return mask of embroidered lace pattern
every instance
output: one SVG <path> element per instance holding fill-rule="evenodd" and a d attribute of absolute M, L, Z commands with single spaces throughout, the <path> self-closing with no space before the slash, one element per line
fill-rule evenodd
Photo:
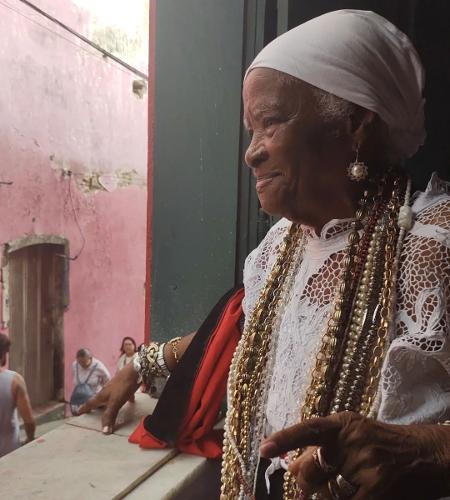
<path fill-rule="evenodd" d="M 380 384 L 381 400 L 378 418 L 383 421 L 400 423 L 419 422 L 434 422 L 450 418 L 450 342 L 449 335 L 450 313 L 450 205 L 449 186 L 433 175 L 426 192 L 418 194 L 413 204 L 416 222 L 404 242 L 397 289 L 396 333 L 386 356 Z M 307 241 L 302 262 L 293 281 L 292 289 L 280 320 L 280 330 L 266 408 L 267 434 L 298 422 L 300 408 L 310 377 L 312 366 L 333 300 L 351 220 L 333 220 L 323 227 L 320 237 L 315 235 L 309 228 L 305 228 Z M 269 232 L 261 244 L 247 258 L 244 271 L 245 297 L 243 304 L 244 314 L 248 317 L 257 300 L 266 278 L 276 258 L 278 248 L 291 223 L 283 218 Z"/>

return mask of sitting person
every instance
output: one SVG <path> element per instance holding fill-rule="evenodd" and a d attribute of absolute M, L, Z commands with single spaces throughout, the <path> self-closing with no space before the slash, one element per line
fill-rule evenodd
<path fill-rule="evenodd" d="M 119 371 L 123 368 L 129 363 L 133 361 L 135 354 L 137 351 L 137 346 L 135 341 L 132 337 L 126 336 L 122 340 L 120 351 L 120 356 L 117 365 L 117 371 Z"/>
<path fill-rule="evenodd" d="M 103 363 L 97 359 L 93 357 L 89 349 L 85 348 L 80 348 L 76 354 L 76 359 L 72 365 L 72 372 L 74 388 L 70 398 L 70 407 L 73 415 L 78 415 L 79 409 L 86 401 L 100 391 L 105 384 L 110 380 L 110 373 Z"/>
<path fill-rule="evenodd" d="M 28 394 L 25 382 L 22 376 L 16 372 L 6 368 L 7 358 L 11 343 L 8 337 L 4 334 L 0 334 L 0 457 L 5 455 L 16 449 L 20 446 L 20 431 L 17 411 L 23 420 L 26 434 L 26 443 L 34 440 L 35 431 L 36 427 Z"/>
<path fill-rule="evenodd" d="M 278 37 L 262 50 L 246 72 L 243 89 L 244 119 L 251 141 L 244 158 L 256 179 L 256 190 L 263 210 L 282 217 L 245 261 L 244 287 L 225 296 L 195 334 L 160 345 L 153 343 L 142 348 L 135 362 L 122 369 L 108 386 L 82 408 L 82 412 L 106 403 L 102 421 L 105 433 L 112 432 L 117 412 L 142 379 L 150 387 L 154 378 L 172 373 L 153 415 L 144 419 L 129 440 L 145 447 L 177 446 L 180 450 L 218 458 L 222 453 L 221 437 L 212 430 L 225 392 L 229 395 L 222 460 L 221 499 L 293 499 L 321 492 L 327 498 L 414 498 L 402 467 L 384 467 L 404 455 L 424 484 L 436 477 L 426 468 L 417 468 L 412 454 L 403 455 L 404 432 L 392 453 L 377 456 L 376 475 L 350 470 L 344 456 L 326 450 L 336 468 L 327 470 L 322 453 L 317 457 L 303 447 L 324 442 L 295 439 L 269 452 L 260 450 L 270 461 L 261 460 L 259 448 L 264 439 L 303 421 L 351 411 L 363 422 L 376 422 L 365 435 L 366 442 L 377 444 L 390 429 L 409 424 L 433 424 L 450 419 L 449 325 L 450 311 L 450 186 L 433 175 L 425 192 L 413 194 L 410 176 L 403 164 L 424 143 L 424 72 L 417 53 L 406 35 L 379 15 L 364 11 L 343 10 L 322 15 Z M 326 468 L 327 478 L 297 474 L 301 463 Z M 394 483 L 404 489 L 400 496 L 391 494 Z"/>
<path fill-rule="evenodd" d="M 72 365 L 73 384 L 85 383 L 89 385 L 94 394 L 100 391 L 102 388 L 111 378 L 109 371 L 103 363 L 97 359 L 93 357 L 89 349 L 85 348 L 80 348 L 76 354 L 76 359 Z"/>

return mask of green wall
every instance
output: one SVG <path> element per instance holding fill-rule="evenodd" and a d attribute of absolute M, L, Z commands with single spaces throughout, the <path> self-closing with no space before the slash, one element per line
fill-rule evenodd
<path fill-rule="evenodd" d="M 196 329 L 219 297 L 234 285 L 235 275 L 236 234 L 238 207 L 238 190 L 241 108 L 241 86 L 244 21 L 244 2 L 240 0 L 165 0 L 157 3 L 156 14 L 156 57 L 153 216 L 153 246 L 151 332 L 152 339 L 161 340 L 184 334 Z"/>

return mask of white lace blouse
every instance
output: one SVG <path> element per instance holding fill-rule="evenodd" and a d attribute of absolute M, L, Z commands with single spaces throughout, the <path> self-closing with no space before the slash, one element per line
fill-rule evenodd
<path fill-rule="evenodd" d="M 441 181 L 434 173 L 425 192 L 416 194 L 412 206 L 416 221 L 404 241 L 397 290 L 396 332 L 386 355 L 380 383 L 381 403 L 378 414 L 378 420 L 393 423 L 434 422 L 450 419 L 450 341 L 449 336 L 450 312 L 450 184 Z M 277 343 L 274 347 L 275 360 L 270 383 L 266 410 L 267 434 L 298 422 L 300 408 L 303 401 L 314 361 L 334 298 L 343 254 L 350 229 L 348 220 L 333 220 L 324 226 L 319 237 L 311 229 L 305 228 L 307 241 L 302 261 L 298 268 L 282 314 Z M 247 258 L 244 271 L 245 298 L 243 304 L 245 316 L 249 317 L 277 255 L 277 251 L 291 223 L 283 218 L 268 233 L 263 241 Z"/>

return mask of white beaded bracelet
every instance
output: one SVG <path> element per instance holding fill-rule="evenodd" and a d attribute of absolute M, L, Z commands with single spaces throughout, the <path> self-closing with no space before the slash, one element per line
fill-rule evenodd
<path fill-rule="evenodd" d="M 167 378 L 170 374 L 170 372 L 165 362 L 164 355 L 164 348 L 166 344 L 167 343 L 162 343 L 159 347 L 156 362 L 159 367 L 161 371 L 161 374 Z"/>

